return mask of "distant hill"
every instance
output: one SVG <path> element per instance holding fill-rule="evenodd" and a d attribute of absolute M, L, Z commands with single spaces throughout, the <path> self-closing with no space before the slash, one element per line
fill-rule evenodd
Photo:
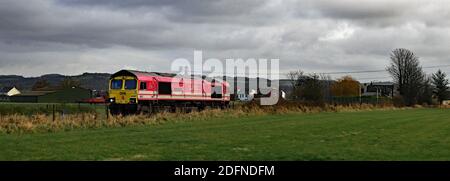
<path fill-rule="evenodd" d="M 58 74 L 49 74 L 38 77 L 26 77 L 14 75 L 0 75 L 0 88 L 5 87 L 9 87 L 16 86 L 20 90 L 31 90 L 33 86 L 38 80 L 43 79 L 47 80 L 51 87 L 55 87 L 59 85 L 66 77 L 69 77 L 76 81 L 81 82 L 81 87 L 93 90 L 108 90 L 108 82 L 111 74 L 105 73 L 85 73 L 81 75 L 71 76 L 66 76 Z M 239 77 L 237 81 L 245 84 L 248 86 L 249 82 L 257 82 L 257 79 L 253 78 L 249 78 Z M 233 77 L 227 77 L 227 80 L 233 80 Z M 248 88 L 245 92 L 249 92 Z"/>
<path fill-rule="evenodd" d="M 43 79 L 47 80 L 51 86 L 56 86 L 60 84 L 66 77 L 69 77 L 76 81 L 81 82 L 81 87 L 93 90 L 107 90 L 108 86 L 108 81 L 111 75 L 107 73 L 85 73 L 81 75 L 71 76 L 66 76 L 58 74 L 49 74 L 38 77 L 26 77 L 14 75 L 0 75 L 0 87 L 8 87 L 15 86 L 21 90 L 31 90 L 33 86 L 38 80 Z"/>

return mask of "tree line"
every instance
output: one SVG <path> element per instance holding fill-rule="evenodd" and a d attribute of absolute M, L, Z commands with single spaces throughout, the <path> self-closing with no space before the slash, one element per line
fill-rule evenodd
<path fill-rule="evenodd" d="M 445 73 L 440 70 L 430 76 L 426 74 L 420 64 L 419 58 L 411 50 L 400 48 L 392 51 L 390 58 L 391 62 L 387 69 L 387 70 L 393 78 L 395 83 L 398 85 L 399 99 L 401 103 L 407 106 L 418 104 L 432 104 L 433 95 L 438 101 L 440 105 L 448 98 L 449 82 Z"/>
<path fill-rule="evenodd" d="M 449 99 L 449 81 L 446 74 L 440 70 L 430 75 L 426 74 L 420 64 L 419 58 L 411 50 L 400 48 L 392 51 L 390 55 L 390 64 L 385 68 L 392 77 L 396 86 L 397 95 L 393 99 L 395 104 L 403 106 L 411 106 L 417 104 L 434 104 L 436 99 L 438 104 L 442 104 L 444 100 Z M 361 95 L 361 83 L 350 76 L 345 76 L 334 81 L 327 74 L 306 74 L 300 70 L 288 72 L 287 76 L 292 84 L 292 92 L 290 96 L 291 100 L 321 103 L 330 97 L 352 97 Z"/>
<path fill-rule="evenodd" d="M 37 80 L 35 84 L 32 87 L 32 91 L 49 91 L 63 89 L 78 87 L 82 86 L 80 85 L 82 84 L 78 81 L 71 79 L 73 78 L 67 77 L 65 79 L 61 81 L 58 85 L 54 86 L 49 83 L 46 79 L 41 79 Z"/>

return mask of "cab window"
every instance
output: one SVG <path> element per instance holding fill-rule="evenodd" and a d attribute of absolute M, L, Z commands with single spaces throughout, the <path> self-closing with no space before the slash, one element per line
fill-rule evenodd
<path fill-rule="evenodd" d="M 137 81 L 135 80 L 126 80 L 125 83 L 125 89 L 129 90 L 136 89 L 137 85 Z"/>
<path fill-rule="evenodd" d="M 140 90 L 146 90 L 147 88 L 147 83 L 145 82 L 141 82 L 140 85 Z"/>
<path fill-rule="evenodd" d="M 122 87 L 122 85 L 123 81 L 121 80 L 112 80 L 111 83 L 111 89 L 121 89 Z"/>

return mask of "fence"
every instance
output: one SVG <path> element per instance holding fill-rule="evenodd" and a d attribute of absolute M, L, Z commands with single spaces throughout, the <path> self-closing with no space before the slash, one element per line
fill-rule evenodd
<path fill-rule="evenodd" d="M 365 96 L 361 97 L 331 97 L 329 101 L 330 104 L 344 105 L 355 104 L 372 104 L 377 105 L 390 104 L 392 103 L 392 99 L 388 97 L 380 97 L 368 96 Z"/>
<path fill-rule="evenodd" d="M 97 104 L 75 103 L 66 104 L 62 103 L 55 104 L 35 103 L 0 103 L 0 115 L 11 115 L 15 114 L 22 115 L 27 115 L 29 116 L 39 114 L 44 114 L 48 116 L 52 116 L 54 120 L 64 118 L 65 115 L 78 114 L 92 114 L 96 117 L 103 118 L 109 118 L 109 112 L 107 104 Z"/>

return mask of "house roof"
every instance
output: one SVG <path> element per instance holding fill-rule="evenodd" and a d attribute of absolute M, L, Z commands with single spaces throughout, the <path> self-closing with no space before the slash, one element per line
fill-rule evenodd
<path fill-rule="evenodd" d="M 14 95 L 17 96 L 41 96 L 55 92 L 56 91 L 25 91 L 18 95 Z"/>
<path fill-rule="evenodd" d="M 177 75 L 175 74 L 166 73 L 152 72 L 148 72 L 132 70 L 122 70 L 112 75 L 111 77 L 122 76 L 135 76 L 139 78 L 140 77 L 152 76 L 156 76 L 173 77 Z"/>
<path fill-rule="evenodd" d="M 111 78 L 119 76 L 133 76 L 140 80 L 144 80 L 155 79 L 159 81 L 163 81 L 164 82 L 173 80 L 171 78 L 175 77 L 178 75 L 176 74 L 170 73 L 152 72 L 148 72 L 132 70 L 122 70 L 112 75 Z M 212 79 L 208 81 L 210 81 L 215 78 L 209 78 L 205 76 L 198 75 L 194 75 L 189 77 L 194 78 L 202 79 L 202 77 L 205 77 L 205 80 Z"/>
<path fill-rule="evenodd" d="M 396 84 L 393 82 L 370 82 L 368 83 L 363 83 L 363 85 L 367 85 L 380 86 L 391 86 Z"/>

